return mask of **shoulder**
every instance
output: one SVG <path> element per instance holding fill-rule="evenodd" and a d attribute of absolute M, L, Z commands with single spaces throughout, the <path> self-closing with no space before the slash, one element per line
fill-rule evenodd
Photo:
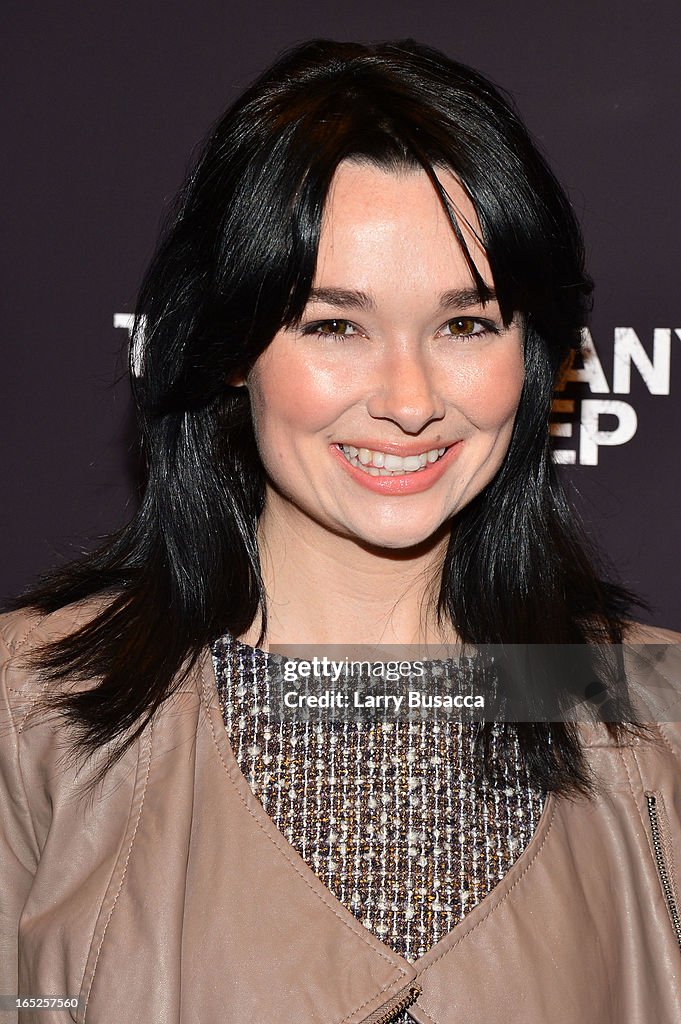
<path fill-rule="evenodd" d="M 15 657 L 20 651 L 29 649 L 38 643 L 58 638 L 76 630 L 80 626 L 84 611 L 84 603 L 75 603 L 51 613 L 42 612 L 32 607 L 21 608 L 0 614 L 0 638 L 9 657 Z"/>
<path fill-rule="evenodd" d="M 103 746 L 94 756 L 82 742 L 82 731 L 73 712 L 73 703 L 66 704 L 66 697 L 96 688 L 101 678 L 69 667 L 61 676 L 54 671 L 49 659 L 50 645 L 75 634 L 95 619 L 112 601 L 112 595 L 98 595 L 47 613 L 31 608 L 20 608 L 0 615 L 0 808 L 3 800 L 3 789 L 17 793 L 33 818 L 47 828 L 60 794 L 74 791 L 86 758 L 85 778 L 93 772 L 108 750 Z"/>
<path fill-rule="evenodd" d="M 10 704 L 22 693 L 35 693 L 45 685 L 40 672 L 40 652 L 45 646 L 74 634 L 99 614 L 112 599 L 108 597 L 100 596 L 72 603 L 48 614 L 31 607 L 21 608 L 0 614 L 0 675 L 4 698 Z"/>
<path fill-rule="evenodd" d="M 681 633 L 664 627 L 650 625 L 629 620 L 626 625 L 624 640 L 626 644 L 657 644 L 655 645 L 681 644 Z"/>
<path fill-rule="evenodd" d="M 681 632 L 662 627 L 635 622 L 629 622 L 624 637 L 623 658 L 627 681 L 631 696 L 642 720 L 654 723 L 681 758 Z"/>
<path fill-rule="evenodd" d="M 99 595 L 66 605 L 52 612 L 44 612 L 31 607 L 24 607 L 0 614 L 0 638 L 11 655 L 17 654 L 21 650 L 42 643 L 60 639 L 76 631 L 92 619 L 112 601 L 111 595 Z"/>

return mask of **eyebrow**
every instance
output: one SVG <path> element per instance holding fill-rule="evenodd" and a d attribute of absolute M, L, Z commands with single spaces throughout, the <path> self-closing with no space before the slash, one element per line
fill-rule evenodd
<path fill-rule="evenodd" d="M 365 311 L 375 311 L 376 305 L 372 297 L 365 292 L 332 287 L 326 288 L 312 288 L 309 295 L 308 302 L 317 302 Z M 488 289 L 486 302 L 482 302 L 478 291 L 474 288 L 450 289 L 440 295 L 438 309 L 442 312 L 453 309 L 466 309 L 476 305 L 484 305 L 496 301 L 496 292 L 492 289 Z"/>

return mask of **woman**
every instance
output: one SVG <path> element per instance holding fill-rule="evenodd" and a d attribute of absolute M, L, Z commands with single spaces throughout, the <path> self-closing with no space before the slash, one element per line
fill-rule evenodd
<path fill-rule="evenodd" d="M 148 474 L 140 511 L 96 553 L 47 577 L 2 618 L 6 645 L 3 746 L 3 991 L 79 997 L 74 1020 L 401 1022 L 641 1022 L 679 1019 L 681 934 L 672 850 L 681 832 L 678 634 L 633 625 L 633 594 L 604 577 L 577 526 L 550 459 L 548 417 L 557 374 L 578 347 L 591 289 L 570 204 L 506 100 L 480 74 L 414 42 L 365 46 L 313 40 L 290 52 L 263 75 L 218 121 L 181 193 L 140 291 L 135 328 L 133 384 Z M 589 722 L 527 715 L 516 725 L 443 718 L 310 722 L 280 718 L 267 704 L 279 665 L 273 652 L 287 645 L 411 646 L 422 653 L 454 645 L 567 645 L 584 652 L 600 688 L 590 690 L 558 666 L 549 683 L 551 706 L 590 708 Z M 535 709 L 545 698 L 523 674 L 520 686 Z"/>

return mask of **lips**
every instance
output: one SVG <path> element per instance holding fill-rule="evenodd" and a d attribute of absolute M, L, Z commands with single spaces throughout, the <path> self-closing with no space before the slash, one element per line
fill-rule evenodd
<path fill-rule="evenodd" d="M 448 468 L 458 457 L 463 445 L 463 441 L 457 441 L 445 447 L 442 456 L 439 449 L 432 448 L 416 453 L 412 445 L 412 452 L 407 455 L 397 456 L 401 459 L 416 459 L 418 468 L 414 470 L 404 469 L 391 470 L 371 464 L 363 465 L 359 459 L 360 449 L 350 445 L 338 444 L 331 445 L 330 450 L 342 469 L 353 480 L 364 488 L 384 496 L 404 496 L 417 494 L 430 488 L 446 473 Z M 378 448 L 366 449 L 365 453 L 380 453 L 386 457 L 396 452 L 383 452 Z M 428 452 L 437 452 L 437 459 L 433 462 L 428 462 Z M 353 449 L 357 451 L 357 456 L 352 456 L 344 449 Z M 417 460 L 426 455 L 425 465 L 421 466 Z"/>
<path fill-rule="evenodd" d="M 347 444 L 342 444 L 337 446 L 350 464 L 354 467 L 374 476 L 390 476 L 417 473 L 423 470 L 429 465 L 436 463 L 446 452 L 447 447 L 431 448 L 416 454 L 409 454 L 401 455 L 379 449 L 371 449 L 367 447 L 357 447 Z"/>

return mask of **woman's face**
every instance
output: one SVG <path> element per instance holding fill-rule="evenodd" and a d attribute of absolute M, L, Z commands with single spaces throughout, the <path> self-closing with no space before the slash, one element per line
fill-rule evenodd
<path fill-rule="evenodd" d="M 480 305 L 466 261 L 431 183 L 423 170 L 391 172 L 349 160 L 341 164 L 333 180 L 324 217 L 312 294 L 298 326 L 278 332 L 246 376 L 258 449 L 268 477 L 265 516 L 282 516 L 298 533 L 313 541 L 320 528 L 379 548 L 402 549 L 428 540 L 494 477 L 507 451 L 524 377 L 522 330 L 519 320 L 504 328 L 496 301 Z M 452 173 L 442 169 L 437 174 L 457 208 L 468 248 L 485 283 L 492 285 L 486 256 L 464 218 L 480 233 L 473 207 Z"/>

